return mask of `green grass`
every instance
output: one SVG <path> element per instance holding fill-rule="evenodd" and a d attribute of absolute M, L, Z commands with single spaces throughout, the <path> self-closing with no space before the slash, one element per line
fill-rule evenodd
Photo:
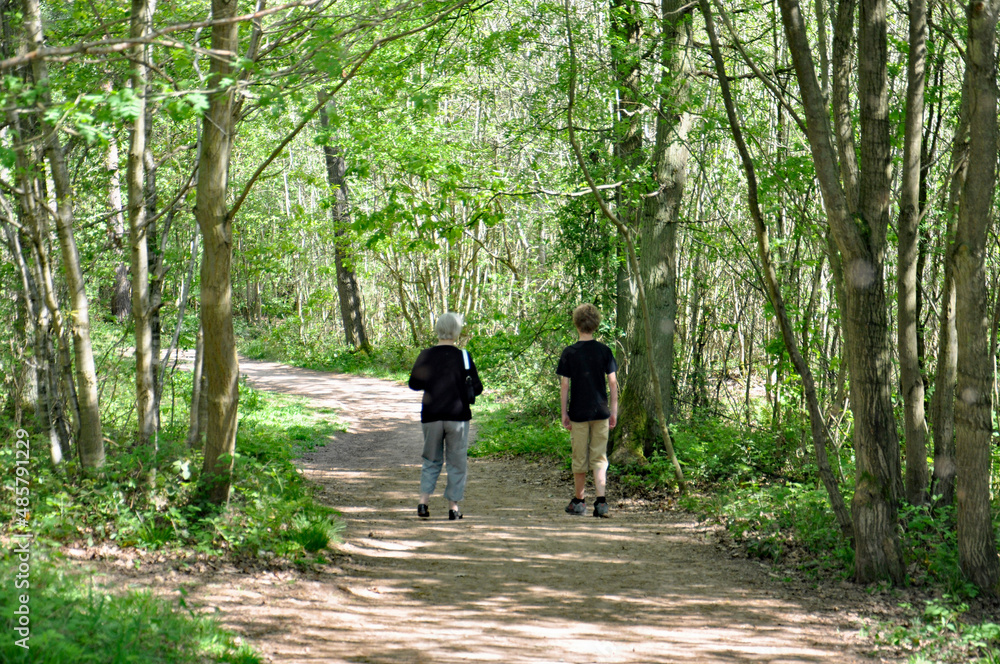
<path fill-rule="evenodd" d="M 108 444 L 108 461 L 100 477 L 84 477 L 72 461 L 57 471 L 37 452 L 32 465 L 32 505 L 31 532 L 40 539 L 57 543 L 92 545 L 103 540 L 146 550 L 187 548 L 212 555 L 256 556 L 260 553 L 307 562 L 321 552 L 343 527 L 337 511 L 316 501 L 313 487 L 305 481 L 292 462 L 301 452 L 326 443 L 332 433 L 343 428 L 331 412 L 318 411 L 302 399 L 260 392 L 243 383 L 232 499 L 223 510 L 205 510 L 195 495 L 203 459 L 200 451 L 189 448 L 179 441 L 184 429 L 166 430 L 160 438 L 158 451 L 133 448 L 127 440 Z M 0 519 L 9 524 L 13 519 L 12 482 L 0 489 Z M 8 444 L 0 448 L 2 468 L 13 469 L 13 446 Z M 34 449 L 44 449 L 36 437 Z"/>
<path fill-rule="evenodd" d="M 477 424 L 477 435 L 475 444 L 470 450 L 470 456 L 506 456 L 513 455 L 533 458 L 550 457 L 568 465 L 571 457 L 569 434 L 557 420 L 546 420 L 517 413 L 509 404 L 498 403 L 493 399 L 477 399 L 474 416 Z"/>
<path fill-rule="evenodd" d="M 369 353 L 346 347 L 342 339 L 321 331 L 311 330 L 304 340 L 300 337 L 296 323 L 291 319 L 272 326 L 262 326 L 243 330 L 238 343 L 239 351 L 248 358 L 283 362 L 297 366 L 316 370 L 340 372 L 401 381 L 405 382 L 420 350 L 401 343 L 387 344 L 375 348 Z"/>
<path fill-rule="evenodd" d="M 208 662 L 235 664 L 259 664 L 262 660 L 256 652 L 221 627 L 213 618 L 195 613 L 183 601 L 173 602 L 156 597 L 147 591 L 108 591 L 97 586 L 80 575 L 66 571 L 64 563 L 57 565 L 38 559 L 32 561 L 30 573 L 30 589 L 14 590 L 15 563 L 9 556 L 0 563 L 0 630 L 5 635 L 0 641 L 0 661 L 10 664 L 41 662 L 48 664 L 202 664 Z M 27 650 L 16 643 L 20 637 L 13 629 L 18 625 L 13 612 L 21 607 L 19 595 L 29 593 L 28 611 L 30 634 Z"/>

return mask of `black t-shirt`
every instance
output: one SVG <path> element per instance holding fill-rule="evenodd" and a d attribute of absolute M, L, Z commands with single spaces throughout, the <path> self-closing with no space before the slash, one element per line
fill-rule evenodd
<path fill-rule="evenodd" d="M 469 421 L 472 417 L 470 408 L 465 398 L 465 374 L 462 349 L 448 345 L 437 345 L 422 351 L 418 357 L 412 370 L 408 384 L 411 389 L 424 391 L 422 402 L 421 423 L 440 421 Z M 474 394 L 479 395 L 483 390 L 475 365 L 470 354 L 469 361 Z"/>
<path fill-rule="evenodd" d="M 556 370 L 557 374 L 570 379 L 568 414 L 571 421 L 582 422 L 606 419 L 611 416 L 607 401 L 606 375 L 617 371 L 617 364 L 611 349 L 596 340 L 578 341 L 579 342 L 565 348 L 561 356 Z"/>

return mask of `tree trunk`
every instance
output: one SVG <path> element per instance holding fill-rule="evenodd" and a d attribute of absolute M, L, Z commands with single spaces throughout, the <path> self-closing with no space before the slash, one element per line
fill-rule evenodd
<path fill-rule="evenodd" d="M 189 448 L 201 448 L 203 443 L 202 436 L 202 430 L 201 408 L 203 387 L 204 347 L 204 338 L 202 330 L 199 325 L 196 338 L 196 350 L 192 376 L 192 396 L 190 404 L 188 433 L 186 439 L 186 443 Z"/>
<path fill-rule="evenodd" d="M 853 114 L 850 98 L 850 82 L 856 65 L 853 61 L 851 50 L 854 34 L 856 0 L 839 0 L 834 24 L 832 101 L 837 151 L 846 203 L 852 213 L 857 209 L 859 193 L 857 154 L 852 123 Z"/>
<path fill-rule="evenodd" d="M 34 351 L 35 387 L 35 414 L 39 429 L 48 438 L 50 455 L 53 465 L 60 465 L 69 453 L 70 430 L 63 411 L 63 405 L 58 386 L 59 365 L 51 340 L 52 315 L 39 288 L 40 275 L 34 274 L 26 256 L 17 231 L 10 225 L 4 224 L 6 243 L 17 266 L 23 289 L 27 317 L 26 336 L 30 336 Z M 22 213 L 21 220 L 26 229 L 34 228 L 30 215 Z M 40 262 L 36 242 L 32 240 L 35 256 L 34 265 L 37 272 Z M 27 179 L 21 178 L 22 188 Z"/>
<path fill-rule="evenodd" d="M 840 174 L 826 107 L 816 77 L 804 22 L 797 0 L 778 0 L 806 113 L 807 134 L 823 196 L 827 218 L 843 264 L 845 305 L 843 312 L 848 364 L 852 381 L 850 400 L 855 422 L 856 489 L 852 504 L 855 539 L 855 579 L 862 583 L 885 579 L 898 583 L 903 580 L 904 570 L 897 525 L 898 500 L 902 491 L 897 437 L 891 399 L 887 305 L 884 288 L 883 263 L 888 217 L 888 174 L 889 160 L 885 14 L 885 0 L 865 0 L 862 4 L 859 63 L 860 75 L 862 164 L 858 200 L 858 215 L 852 215 Z"/>
<path fill-rule="evenodd" d="M 955 252 L 956 322 L 958 349 L 955 418 L 956 425 L 958 536 L 959 562 L 964 575 L 984 592 L 1000 595 L 1000 566 L 991 516 L 990 493 L 991 442 L 993 433 L 991 400 L 993 375 L 989 352 L 986 280 L 986 257 L 996 173 L 997 128 L 996 31 L 1000 0 L 971 3 L 968 10 L 969 32 L 966 62 L 969 71 L 966 81 L 970 113 L 970 141 L 967 174 L 960 203 Z"/>
<path fill-rule="evenodd" d="M 227 502 L 231 488 L 237 421 L 239 373 L 232 314 L 231 264 L 232 260 L 232 222 L 226 206 L 229 168 L 234 122 L 232 111 L 233 93 L 231 87 L 212 92 L 204 121 L 199 162 L 195 214 L 203 236 L 203 260 L 201 270 L 201 315 L 205 352 L 204 369 L 207 380 L 208 418 L 203 469 L 201 479 L 201 492 L 210 503 L 219 504 Z M 213 86 L 233 75 L 232 60 L 235 56 L 238 39 L 238 25 L 234 23 L 215 23 L 212 28 L 211 46 L 214 52 L 229 54 L 212 56 L 208 85 Z M 212 0 L 212 17 L 220 22 L 235 16 L 238 3 L 234 0 Z"/>
<path fill-rule="evenodd" d="M 949 505 L 954 503 L 957 466 L 955 443 L 955 387 L 957 379 L 957 360 L 958 352 L 955 314 L 956 304 L 955 269 L 955 239 L 957 230 L 958 210 L 968 168 L 970 113 L 968 94 L 964 92 L 952 147 L 950 170 L 951 175 L 946 228 L 943 284 L 939 314 L 939 332 L 938 353 L 932 405 L 933 420 L 934 466 L 932 478 L 932 491 L 936 504 Z M 968 89 L 967 79 L 963 91 Z M 967 69 L 965 79 L 970 75 Z"/>
<path fill-rule="evenodd" d="M 334 251 L 338 293 L 346 344 L 369 353 L 370 347 L 365 328 L 361 307 L 360 290 L 354 270 L 348 264 L 343 238 L 350 223 L 349 190 L 345 176 L 346 162 L 341 153 L 340 148 L 332 143 L 334 137 L 330 132 L 329 117 L 325 106 L 319 111 L 321 127 L 328 135 L 327 141 L 323 146 L 328 181 L 336 201 L 330 210 L 335 236 Z"/>
<path fill-rule="evenodd" d="M 153 122 L 155 117 L 149 104 L 146 104 L 146 135 L 144 156 L 145 176 L 144 194 L 146 209 L 146 218 L 150 220 L 146 229 L 148 261 L 149 324 L 151 344 L 152 372 L 154 378 L 162 373 L 160 350 L 162 341 L 162 327 L 161 318 L 163 281 L 166 269 L 164 263 L 164 250 L 176 209 L 171 209 L 165 214 L 162 232 L 158 221 L 156 167 L 151 148 Z M 162 381 L 155 381 L 153 414 L 156 430 L 160 429 L 160 406 L 162 395 Z"/>
<path fill-rule="evenodd" d="M 119 153 L 116 139 L 112 137 L 108 143 L 107 166 L 109 177 L 109 186 L 108 199 L 110 215 L 108 219 L 108 237 L 111 250 L 119 256 L 123 251 L 125 231 L 119 170 Z M 123 259 L 116 263 L 110 301 L 110 310 L 119 322 L 123 322 L 131 313 L 131 287 L 128 274 L 128 266 Z M 109 80 L 102 87 L 106 93 L 112 91 L 111 81 Z"/>
<path fill-rule="evenodd" d="M 925 394 L 918 337 L 918 281 L 921 163 L 927 40 L 926 0 L 910 0 L 908 70 L 902 186 L 898 227 L 897 298 L 898 324 L 898 351 L 900 367 L 901 394 L 904 402 L 904 435 L 906 455 L 905 494 L 911 505 L 924 504 L 928 485 L 926 438 L 926 423 L 924 413 Z"/>
<path fill-rule="evenodd" d="M 56 200 L 55 216 L 72 310 L 71 332 L 73 337 L 80 421 L 79 446 L 81 465 L 86 469 L 98 469 L 104 464 L 105 456 L 98 399 L 97 381 L 90 333 L 89 304 L 74 235 L 75 217 L 73 207 L 74 196 L 57 129 L 40 116 L 39 120 L 48 135 L 43 144 L 50 165 Z M 24 26 L 28 47 L 32 49 L 42 48 L 44 42 L 38 0 L 23 0 Z M 51 104 L 48 91 L 47 65 L 44 59 L 32 60 L 31 68 L 35 83 L 42 88 L 42 105 L 48 108 Z"/>
<path fill-rule="evenodd" d="M 679 11 L 683 3 L 678 0 L 666 0 L 662 5 L 662 56 L 666 64 L 661 75 L 661 89 L 671 93 L 661 96 L 653 157 L 657 194 L 647 199 L 639 232 L 639 265 L 647 292 L 651 321 L 655 330 L 652 363 L 646 358 L 644 343 L 630 343 L 628 397 L 622 402 L 619 420 L 623 432 L 616 449 L 628 456 L 650 456 L 659 429 L 649 416 L 655 412 L 649 369 L 651 365 L 657 368 L 662 389 L 662 407 L 668 425 L 672 423 L 674 394 L 674 345 L 677 311 L 676 283 L 677 259 L 676 235 L 689 158 L 687 139 L 693 118 L 686 110 L 689 77 L 693 68 L 690 53 L 693 43 L 687 11 Z"/>
<path fill-rule="evenodd" d="M 143 447 L 155 442 L 156 426 L 156 412 L 154 360 L 150 322 L 149 277 L 144 161 L 146 148 L 146 68 L 145 64 L 146 50 L 144 44 L 137 44 L 130 49 L 133 62 L 131 81 L 135 92 L 138 111 L 133 124 L 127 166 L 128 213 L 129 222 L 132 289 L 132 308 L 135 342 L 137 445 Z M 132 0 L 130 36 L 134 39 L 144 39 L 150 28 L 155 0 Z"/>

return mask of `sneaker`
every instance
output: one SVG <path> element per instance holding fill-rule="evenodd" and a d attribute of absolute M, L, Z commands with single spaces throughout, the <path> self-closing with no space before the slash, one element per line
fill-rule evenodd
<path fill-rule="evenodd" d="M 609 507 L 607 502 L 598 502 L 600 503 L 595 503 L 594 508 L 593 515 L 594 517 L 609 518 Z"/>
<path fill-rule="evenodd" d="M 574 515 L 581 515 L 585 514 L 586 509 L 584 501 L 572 501 L 566 506 L 565 511 L 568 513 Z"/>
<path fill-rule="evenodd" d="M 423 518 L 429 518 L 429 510 L 428 505 L 422 503 L 417 505 L 417 509 L 418 517 Z"/>
<path fill-rule="evenodd" d="M 463 518 L 463 514 L 459 511 L 449 509 L 449 520 L 458 520 Z"/>

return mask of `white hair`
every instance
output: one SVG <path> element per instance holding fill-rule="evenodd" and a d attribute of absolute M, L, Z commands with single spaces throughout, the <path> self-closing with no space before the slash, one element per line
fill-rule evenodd
<path fill-rule="evenodd" d="M 448 340 L 457 341 L 459 337 L 464 324 L 464 320 L 460 314 L 449 312 L 438 317 L 434 327 L 437 337 L 442 340 Z"/>

